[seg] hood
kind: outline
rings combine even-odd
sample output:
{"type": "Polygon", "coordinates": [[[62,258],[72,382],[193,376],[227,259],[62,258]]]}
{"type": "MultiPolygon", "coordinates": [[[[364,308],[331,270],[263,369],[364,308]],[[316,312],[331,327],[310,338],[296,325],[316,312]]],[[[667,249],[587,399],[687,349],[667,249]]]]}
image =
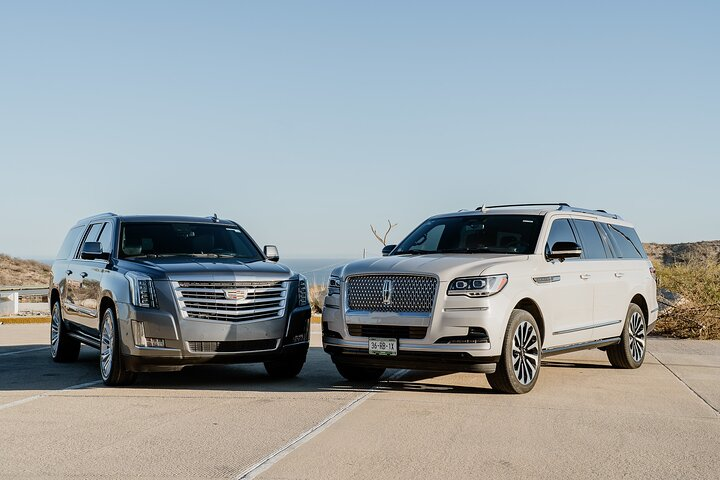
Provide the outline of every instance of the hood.
{"type": "Polygon", "coordinates": [[[284,265],[263,260],[246,263],[234,258],[219,258],[215,259],[179,257],[169,257],[167,258],[159,258],[137,259],[132,261],[124,260],[124,266],[129,270],[141,270],[154,276],[161,276],[171,280],[193,280],[198,279],[220,281],[277,281],[289,279],[294,273],[284,265]]]}
{"type": "Polygon", "coordinates": [[[460,276],[476,276],[481,274],[490,267],[508,263],[527,261],[529,257],[525,255],[485,254],[433,254],[429,255],[394,255],[385,257],[364,259],[350,263],[332,273],[343,277],[358,274],[393,273],[437,274],[441,281],[449,281],[460,276]]]}

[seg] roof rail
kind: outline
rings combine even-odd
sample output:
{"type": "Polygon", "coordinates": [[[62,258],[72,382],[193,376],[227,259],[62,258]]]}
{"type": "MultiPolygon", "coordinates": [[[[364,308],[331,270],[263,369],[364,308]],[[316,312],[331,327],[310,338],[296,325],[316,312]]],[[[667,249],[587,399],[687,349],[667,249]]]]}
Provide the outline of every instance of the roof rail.
{"type": "Polygon", "coordinates": [[[481,211],[485,212],[489,209],[501,208],[522,207],[558,206],[557,210],[570,211],[580,213],[586,213],[601,216],[617,219],[621,219],[620,215],[609,213],[605,210],[599,209],[593,210],[574,207],[564,202],[559,202],[555,203],[535,203],[515,204],[493,205],[488,206],[484,205],[475,209],[477,211],[481,211]]]}

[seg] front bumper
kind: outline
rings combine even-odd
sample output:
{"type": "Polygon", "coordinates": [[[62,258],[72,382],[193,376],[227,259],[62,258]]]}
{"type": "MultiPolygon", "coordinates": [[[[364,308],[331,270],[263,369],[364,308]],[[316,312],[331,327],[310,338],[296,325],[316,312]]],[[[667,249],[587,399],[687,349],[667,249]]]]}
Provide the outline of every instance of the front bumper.
{"type": "Polygon", "coordinates": [[[121,351],[130,370],[139,372],[152,371],[178,370],[187,365],[208,364],[254,363],[277,360],[287,356],[304,355],[308,352],[311,310],[309,306],[295,308],[281,318],[240,322],[230,322],[210,320],[178,319],[173,313],[160,310],[143,308],[121,303],[117,307],[121,351]],[[190,347],[190,342],[226,342],[231,345],[251,345],[260,343],[264,346],[259,350],[243,347],[241,351],[193,351],[190,347]],[[142,322],[146,337],[165,339],[165,348],[139,346],[134,343],[133,322],[142,322]]]}

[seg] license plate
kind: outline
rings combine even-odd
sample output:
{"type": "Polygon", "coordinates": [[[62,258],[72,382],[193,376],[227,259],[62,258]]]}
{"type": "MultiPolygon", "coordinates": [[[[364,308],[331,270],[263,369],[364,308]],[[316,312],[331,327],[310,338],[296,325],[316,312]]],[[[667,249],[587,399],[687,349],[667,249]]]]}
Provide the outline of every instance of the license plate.
{"type": "Polygon", "coordinates": [[[397,356],[397,339],[377,338],[369,338],[368,340],[369,354],[376,355],[382,355],[397,356]]]}

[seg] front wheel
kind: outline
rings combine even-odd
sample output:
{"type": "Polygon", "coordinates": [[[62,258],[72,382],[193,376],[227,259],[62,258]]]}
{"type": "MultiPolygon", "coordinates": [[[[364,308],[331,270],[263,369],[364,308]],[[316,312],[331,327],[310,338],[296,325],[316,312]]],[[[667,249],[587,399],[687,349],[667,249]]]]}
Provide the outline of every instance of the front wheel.
{"type": "Polygon", "coordinates": [[[640,367],[644,360],[646,349],[646,321],[642,310],[637,304],[631,304],[627,313],[625,323],[619,344],[608,347],[606,352],[609,360],[612,365],[617,368],[628,369],[634,369],[640,367]]]}
{"type": "Polygon", "coordinates": [[[128,385],[134,382],[136,377],[136,373],[128,371],[124,368],[123,361],[119,346],[119,335],[116,318],[113,309],[109,307],[103,313],[101,329],[100,368],[102,379],[106,386],[117,386],[128,385]]]}
{"type": "Polygon", "coordinates": [[[368,382],[376,382],[384,373],[386,368],[374,367],[367,367],[343,364],[335,364],[338,371],[343,377],[349,381],[368,382]]]}
{"type": "Polygon", "coordinates": [[[541,358],[541,341],[537,324],[533,316],[527,311],[516,309],[511,314],[504,339],[501,357],[494,373],[486,375],[489,384],[495,390],[511,394],[520,394],[529,392],[534,386],[539,375],[541,358]]]}
{"type": "Polygon", "coordinates": [[[264,366],[267,372],[271,377],[276,378],[287,379],[296,377],[301,371],[306,360],[305,355],[296,355],[279,360],[266,362],[265,361],[264,366]]]}
{"type": "Polygon", "coordinates": [[[58,363],[73,362],[77,360],[79,355],[81,345],[78,340],[67,335],[59,301],[55,301],[53,304],[51,319],[50,349],[53,361],[58,363]]]}

